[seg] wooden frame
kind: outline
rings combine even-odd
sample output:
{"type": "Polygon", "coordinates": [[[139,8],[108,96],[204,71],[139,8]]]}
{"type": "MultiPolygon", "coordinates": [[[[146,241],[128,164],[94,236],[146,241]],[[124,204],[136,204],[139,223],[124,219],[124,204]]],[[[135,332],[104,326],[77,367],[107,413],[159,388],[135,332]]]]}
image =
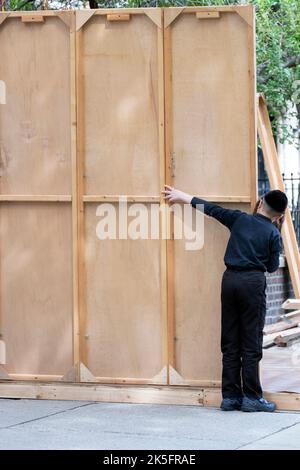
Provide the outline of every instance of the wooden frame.
{"type": "MultiPolygon", "coordinates": [[[[23,130],[19,139],[11,138],[8,127],[6,134],[1,134],[2,142],[1,152],[2,178],[0,192],[0,207],[2,223],[1,242],[3,249],[3,235],[7,243],[6,231],[9,235],[9,224],[21,232],[26,229],[28,240],[32,229],[32,235],[37,238],[35,248],[31,251],[33,278],[39,274],[40,280],[36,279],[37,286],[42,283],[54,303],[53,308],[60,311],[57,323],[61,322],[62,333],[66,334],[64,343],[60,341],[56,325],[49,319],[46,329],[49,338],[39,335],[45,346],[40,343],[41,357],[34,357],[31,348],[24,354],[22,340],[16,339],[15,329],[0,312],[3,327],[13,339],[14,344],[8,344],[8,348],[14,348],[9,352],[25,359],[18,365],[10,363],[7,370],[3,366],[1,375],[6,374],[8,379],[47,380],[60,380],[76,356],[76,340],[77,336],[76,317],[78,313],[77,300],[77,232],[76,203],[77,185],[72,175],[76,169],[75,39],[74,34],[75,12],[65,12],[45,11],[40,13],[24,12],[10,12],[0,13],[0,34],[4,31],[19,30],[25,47],[29,46],[34,35],[40,34],[41,45],[33,49],[34,59],[39,61],[40,68],[34,71],[30,65],[24,74],[33,83],[28,88],[24,98],[24,109],[18,107],[13,94],[14,77],[7,73],[4,78],[8,77],[9,95],[8,106],[13,106],[16,121],[23,119],[19,124],[23,130]],[[58,60],[51,66],[52,79],[47,81],[50,76],[48,69],[53,57],[46,57],[44,48],[50,44],[49,37],[53,38],[53,33],[60,42],[61,57],[64,62],[64,69],[60,71],[60,86],[57,98],[52,92],[52,84],[51,80],[55,80],[62,62],[58,60]],[[54,293],[51,283],[56,275],[55,257],[59,256],[68,251],[68,257],[62,256],[61,263],[68,263],[68,268],[56,273],[61,282],[65,282],[65,291],[57,305],[59,285],[54,293]],[[68,356],[66,361],[59,360],[61,367],[51,367],[51,361],[42,359],[43,353],[49,355],[52,347],[55,356],[55,349],[67,352],[68,356]],[[58,238],[46,236],[47,231],[45,221],[48,213],[57,220],[58,238]],[[49,261],[53,260],[48,274],[40,263],[49,261]],[[48,106],[38,110],[38,103],[41,97],[48,106]],[[47,160],[52,150],[54,159],[48,161],[52,167],[47,169],[47,160]],[[49,120],[43,109],[53,118],[48,130],[49,120]],[[51,103],[58,99],[60,106],[56,107],[51,103]],[[19,142],[22,147],[22,155],[18,147],[19,142]],[[61,123],[61,129],[57,128],[57,122],[61,123]],[[36,135],[44,136],[36,140],[36,135]],[[44,49],[40,56],[40,48],[44,49]],[[65,270],[65,280],[62,274],[65,270]],[[34,93],[35,81],[37,85],[34,93]]],[[[26,279],[15,285],[14,296],[24,295],[23,313],[28,317],[22,326],[32,347],[36,340],[36,328],[46,327],[42,315],[33,318],[28,304],[36,314],[45,312],[47,319],[48,309],[44,301],[30,300],[30,288],[26,288],[26,279]]],[[[14,62],[19,65],[19,73],[14,75],[18,94],[18,76],[27,65],[22,57],[14,62]]],[[[19,238],[15,244],[12,252],[18,264],[17,257],[22,242],[19,238]]],[[[3,42],[3,60],[8,60],[9,46],[3,42]]],[[[8,295],[2,296],[1,300],[8,296],[5,309],[13,302],[12,289],[8,295]]],[[[19,322],[22,309],[16,304],[15,309],[19,310],[19,322]]],[[[6,128],[0,121],[0,132],[6,128]]],[[[25,277],[31,275],[24,270],[25,277]]],[[[4,262],[3,253],[0,264],[4,262]]],[[[5,270],[8,265],[5,260],[5,270]]],[[[21,56],[26,57],[20,50],[21,56]]]]}
{"type": "MultiPolygon", "coordinates": [[[[273,136],[271,124],[265,99],[262,93],[258,95],[258,129],[263,152],[264,160],[271,187],[273,189],[285,190],[282,175],[281,176],[279,161],[273,136]]],[[[290,210],[286,209],[285,221],[282,228],[282,235],[285,251],[294,291],[296,298],[300,298],[300,255],[292,220],[290,210]]]]}
{"type": "MultiPolygon", "coordinates": [[[[257,200],[256,112],[255,47],[255,23],[254,10],[252,6],[226,7],[185,7],[165,9],[164,16],[165,105],[166,127],[166,182],[189,192],[196,191],[198,186],[203,190],[202,198],[218,203],[232,203],[231,207],[241,207],[247,211],[254,207],[257,200]],[[226,108],[226,95],[233,106],[241,106],[244,110],[232,109],[232,118],[243,115],[247,117],[243,124],[236,122],[224,131],[220,153],[212,147],[218,140],[218,133],[215,129],[215,123],[222,122],[226,128],[227,117],[221,122],[222,110],[217,102],[224,100],[223,109],[226,108]],[[220,49],[225,57],[232,46],[236,52],[228,57],[234,74],[228,78],[232,85],[220,84],[216,78],[211,86],[201,76],[205,76],[206,68],[210,67],[209,77],[213,77],[215,61],[221,62],[220,49]],[[235,194],[225,186],[219,166],[216,174],[211,166],[223,159],[226,167],[227,181],[235,181],[242,175],[246,176],[235,194]],[[230,46],[233,36],[223,37],[230,30],[229,21],[232,29],[239,38],[240,48],[235,42],[230,46]],[[203,168],[199,146],[211,157],[203,168]],[[229,136],[232,129],[242,136],[239,145],[235,138],[229,136]],[[201,133],[198,139],[196,129],[205,127],[208,135],[201,133]],[[235,148],[224,148],[224,142],[235,142],[235,148]],[[234,86],[237,96],[232,96],[231,89],[235,80],[239,82],[234,86]],[[243,134],[244,128],[249,128],[248,141],[243,134]],[[220,46],[220,36],[227,46],[220,46]],[[185,56],[188,47],[191,59],[185,56]],[[212,122],[206,116],[212,114],[212,122]],[[239,159],[238,155],[244,155],[244,159],[239,159]],[[241,124],[241,132],[236,130],[241,124]],[[198,178],[192,176],[195,171],[198,178]],[[228,171],[233,171],[230,178],[228,171]],[[205,181],[210,174],[209,182],[205,181]],[[202,50],[200,45],[205,44],[202,50]],[[239,176],[234,175],[235,170],[239,176]]],[[[202,264],[210,257],[203,256],[197,266],[186,254],[186,262],[181,253],[180,243],[171,239],[167,241],[168,287],[168,317],[169,383],[174,385],[209,386],[219,387],[220,383],[220,361],[219,352],[210,349],[210,344],[204,344],[202,349],[194,340],[194,349],[183,348],[187,343],[187,337],[192,342],[192,330],[187,334],[182,326],[185,322],[184,316],[189,318],[190,328],[201,331],[208,328],[211,334],[220,335],[212,322],[208,326],[198,320],[196,316],[201,316],[201,308],[205,318],[214,318],[219,309],[218,305],[200,302],[196,295],[195,281],[203,268],[202,275],[208,277],[210,284],[214,275],[217,282],[209,288],[215,292],[219,287],[219,275],[222,271],[221,263],[215,269],[213,275],[206,276],[211,267],[202,268],[202,264]],[[182,289],[193,293],[189,302],[186,297],[178,298],[178,286],[182,281],[176,273],[178,269],[190,276],[190,280],[182,289]],[[202,358],[202,362],[208,362],[206,370],[193,372],[192,368],[184,365],[195,363],[195,356],[202,358]],[[193,305],[197,305],[193,325],[192,313],[195,309],[193,305]]],[[[220,248],[218,259],[222,260],[222,248],[227,238],[225,231],[217,224],[207,220],[217,234],[220,248]]],[[[205,240],[211,236],[211,230],[205,233],[205,240]]]]}
{"type": "MultiPolygon", "coordinates": [[[[44,191],[39,190],[12,192],[9,186],[0,192],[0,209],[18,204],[20,211],[31,203],[37,207],[70,208],[70,221],[72,268],[72,298],[71,365],[61,373],[53,373],[30,371],[11,371],[8,375],[5,366],[0,366],[0,396],[42,399],[70,399],[127,402],[187,404],[205,406],[218,406],[220,399],[220,379],[217,375],[195,379],[181,376],[176,369],[178,358],[175,346],[176,327],[174,293],[174,272],[176,265],[174,258],[174,241],[160,239],[159,244],[159,295],[162,369],[154,376],[102,375],[98,377],[89,367],[86,346],[85,331],[88,313],[86,299],[87,268],[85,259],[87,208],[96,203],[105,202],[115,203],[124,192],[129,203],[138,202],[160,204],[164,201],[159,191],[164,183],[174,184],[174,150],[173,117],[174,99],[172,88],[175,80],[172,61],[172,29],[184,15],[194,16],[199,28],[206,30],[208,24],[215,25],[235,15],[237,28],[247,34],[243,39],[247,53],[243,62],[247,75],[247,102],[244,106],[248,120],[247,148],[249,167],[246,172],[249,176],[248,189],[232,192],[224,189],[213,192],[202,190],[200,197],[222,204],[229,204],[234,207],[241,206],[249,210],[255,204],[257,196],[256,177],[256,149],[255,76],[254,18],[252,6],[228,6],[224,7],[200,7],[172,8],[80,10],[75,13],[70,11],[14,12],[0,13],[0,31],[10,21],[19,20],[23,28],[42,28],[53,18],[59,18],[65,25],[69,43],[68,70],[69,83],[68,90],[70,125],[69,131],[70,183],[67,191],[44,191]],[[157,107],[157,141],[158,169],[157,186],[147,191],[128,190],[110,191],[97,186],[97,191],[89,190],[85,173],[87,160],[85,114],[86,97],[84,66],[84,34],[90,23],[102,18],[106,19],[108,28],[127,28],[143,17],[147,17],[155,29],[156,82],[155,92],[157,107]]],[[[268,398],[275,399],[281,409],[299,409],[299,397],[295,394],[274,394],[268,398]]],[[[161,219],[166,222],[167,214],[161,213],[161,219]]],[[[220,233],[220,240],[224,243],[225,237],[220,233]]],[[[238,96],[232,96],[232,101],[239,100],[238,96]]],[[[0,119],[0,132],[3,125],[0,119]]]]}

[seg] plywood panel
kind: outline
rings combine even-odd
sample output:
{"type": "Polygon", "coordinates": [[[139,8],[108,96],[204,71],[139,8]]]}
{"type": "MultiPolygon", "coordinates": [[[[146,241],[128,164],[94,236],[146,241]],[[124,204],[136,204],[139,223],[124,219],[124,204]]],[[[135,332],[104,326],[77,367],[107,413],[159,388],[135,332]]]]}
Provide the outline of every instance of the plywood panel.
{"type": "Polygon", "coordinates": [[[82,72],[84,76],[83,94],[84,104],[84,126],[85,174],[86,194],[132,194],[159,195],[159,151],[158,132],[159,122],[158,99],[157,27],[146,15],[133,15],[130,21],[108,22],[105,16],[95,16],[83,27],[82,64],[82,72]]]}
{"type": "MultiPolygon", "coordinates": [[[[220,335],[221,311],[220,294],[221,280],[225,267],[223,260],[226,246],[229,236],[229,230],[212,218],[204,216],[204,245],[202,249],[197,251],[186,251],[183,240],[175,240],[174,247],[174,274],[175,310],[175,346],[176,370],[186,382],[194,380],[204,383],[220,380],[221,370],[220,335]]],[[[242,210],[249,210],[249,205],[237,205],[242,210]]]]}
{"type": "Polygon", "coordinates": [[[254,88],[249,86],[248,25],[237,13],[233,12],[220,13],[220,18],[198,20],[195,13],[181,13],[171,25],[171,65],[172,81],[170,85],[173,105],[171,110],[173,123],[172,130],[173,135],[174,185],[192,193],[210,196],[250,196],[250,138],[256,138],[250,135],[254,113],[249,116],[249,103],[254,97],[254,88]]]}
{"type": "MultiPolygon", "coordinates": [[[[162,321],[160,291],[160,240],[99,240],[96,235],[96,227],[100,219],[96,215],[97,204],[89,203],[86,208],[86,220],[85,251],[87,311],[86,328],[84,332],[86,339],[86,364],[95,376],[102,377],[146,378],[150,379],[162,370],[162,350],[161,325],[162,321]]],[[[116,209],[118,214],[117,204],[113,204],[116,209]]]]}
{"type": "Polygon", "coordinates": [[[0,296],[1,320],[1,331],[7,347],[7,372],[19,374],[30,374],[63,375],[72,364],[72,251],[71,228],[71,207],[66,203],[13,203],[1,203],[0,212],[1,287],[0,296]]]}
{"type": "Polygon", "coordinates": [[[6,105],[0,106],[0,172],[1,176],[0,189],[2,194],[71,194],[70,125],[70,74],[69,28],[58,18],[46,17],[44,23],[22,23],[21,18],[8,18],[0,27],[1,58],[0,65],[0,77],[6,84],[6,105]]]}

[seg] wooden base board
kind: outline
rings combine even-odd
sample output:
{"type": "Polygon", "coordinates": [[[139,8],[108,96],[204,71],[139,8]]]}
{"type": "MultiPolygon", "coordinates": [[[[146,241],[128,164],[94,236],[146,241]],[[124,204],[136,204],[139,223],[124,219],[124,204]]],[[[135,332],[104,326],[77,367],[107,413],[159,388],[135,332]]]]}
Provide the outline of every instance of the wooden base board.
{"type": "MultiPolygon", "coordinates": [[[[132,403],[149,404],[162,404],[185,405],[213,407],[219,407],[221,399],[221,394],[220,389],[211,389],[195,387],[171,386],[134,385],[88,384],[68,384],[59,382],[47,383],[40,383],[24,381],[12,381],[0,380],[0,398],[17,398],[57,400],[78,400],[100,402],[132,403]]],[[[278,410],[300,411],[300,394],[294,393],[266,393],[265,397],[270,400],[276,402],[278,410]]]]}

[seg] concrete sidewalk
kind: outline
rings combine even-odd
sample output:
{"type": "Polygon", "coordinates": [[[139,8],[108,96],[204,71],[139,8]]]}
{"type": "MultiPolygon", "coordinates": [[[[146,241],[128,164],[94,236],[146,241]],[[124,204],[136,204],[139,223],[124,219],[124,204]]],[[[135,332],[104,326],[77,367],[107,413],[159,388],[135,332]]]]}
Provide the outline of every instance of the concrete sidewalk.
{"type": "Polygon", "coordinates": [[[78,402],[18,400],[0,399],[0,449],[85,449],[126,450],[151,449],[155,450],[216,449],[300,449],[300,413],[283,412],[271,414],[261,413],[223,412],[217,409],[189,406],[94,403],[78,402]]]}

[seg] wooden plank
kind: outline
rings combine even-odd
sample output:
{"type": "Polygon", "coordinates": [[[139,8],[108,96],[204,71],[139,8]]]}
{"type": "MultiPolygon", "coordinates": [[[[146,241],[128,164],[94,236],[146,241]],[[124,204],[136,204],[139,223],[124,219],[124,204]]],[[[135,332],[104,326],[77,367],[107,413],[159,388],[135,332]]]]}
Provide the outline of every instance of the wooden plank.
{"type": "Polygon", "coordinates": [[[39,15],[35,14],[36,15],[23,15],[21,18],[22,22],[25,23],[40,22],[38,23],[44,22],[44,18],[43,15],[39,15]]]}
{"type": "MultiPolygon", "coordinates": [[[[34,383],[22,382],[0,381],[0,396],[3,398],[24,398],[31,399],[76,400],[100,402],[168,404],[215,407],[219,407],[221,402],[221,391],[217,389],[185,387],[181,387],[129,385],[68,384],[57,383],[53,384],[45,383],[34,383]]],[[[278,411],[300,411],[300,393],[271,393],[265,392],[265,398],[276,403],[278,411]]]]}
{"type": "MultiPolygon", "coordinates": [[[[83,196],[85,192],[85,180],[84,176],[85,158],[85,124],[84,105],[85,101],[84,88],[84,72],[82,58],[83,60],[83,29],[76,31],[76,75],[77,79],[76,83],[77,123],[77,183],[78,237],[78,294],[79,316],[79,330],[80,334],[79,351],[80,361],[86,364],[86,353],[84,333],[86,329],[86,320],[85,265],[85,229],[84,225],[85,209],[83,202],[83,196]]],[[[78,367],[78,373],[80,378],[80,370],[78,367]]]]}
{"type": "MultiPolygon", "coordinates": [[[[94,195],[83,195],[83,202],[117,202],[121,198],[126,197],[128,202],[161,202],[161,196],[155,196],[129,195],[131,194],[123,195],[94,195]]],[[[201,198],[214,202],[241,202],[245,203],[250,202],[250,197],[246,196],[247,197],[241,196],[233,196],[217,195],[219,196],[211,195],[199,195],[195,194],[195,196],[201,198]]]]}
{"type": "Polygon", "coordinates": [[[248,77],[249,91],[248,95],[249,103],[249,140],[250,162],[250,185],[251,207],[253,211],[258,198],[258,174],[257,139],[257,114],[256,109],[257,105],[256,84],[256,47],[255,24],[255,9],[253,5],[248,5],[241,8],[237,7],[236,11],[243,16],[247,23],[248,61],[248,77]]]}
{"type": "Polygon", "coordinates": [[[99,402],[134,403],[165,404],[202,406],[203,397],[203,393],[201,389],[195,389],[191,388],[185,389],[160,386],[136,386],[77,384],[29,384],[25,382],[13,383],[0,381],[0,396],[4,398],[54,399],[59,400],[78,400],[99,402]]]}
{"type": "Polygon", "coordinates": [[[101,194],[124,194],[152,196],[160,194],[159,177],[158,105],[157,27],[145,14],[140,14],[135,20],[125,23],[117,22],[108,28],[106,18],[96,13],[84,27],[82,45],[82,65],[84,72],[83,92],[84,96],[84,112],[85,180],[86,195],[97,195],[101,187],[101,194]],[[127,57],[125,68],[122,57],[127,57]],[[140,38],[144,38],[141,47],[140,38]],[[101,40],[95,39],[101,36],[101,40]]]}
{"type": "Polygon", "coordinates": [[[10,15],[8,15],[12,18],[20,18],[24,16],[35,16],[52,17],[57,15],[57,11],[53,10],[45,10],[41,11],[10,11],[10,15]]]}
{"type": "Polygon", "coordinates": [[[1,194],[0,197],[0,202],[71,202],[72,200],[72,196],[70,195],[19,195],[1,194]]]}
{"type": "Polygon", "coordinates": [[[1,157],[1,176],[0,193],[4,195],[71,195],[71,156],[69,130],[71,125],[69,99],[70,94],[69,59],[69,32],[60,19],[54,17],[43,23],[29,23],[24,26],[12,12],[0,29],[1,56],[0,67],[0,75],[8,90],[15,90],[5,106],[0,106],[0,121],[6,125],[0,127],[1,157]],[[18,50],[16,54],[13,38],[18,38],[18,50]],[[16,138],[16,126],[18,130],[18,138],[16,138]]]}
{"type": "Polygon", "coordinates": [[[296,393],[267,393],[267,391],[264,395],[267,400],[275,402],[277,406],[277,410],[280,411],[299,411],[300,409],[300,394],[296,393]]]}
{"type": "Polygon", "coordinates": [[[120,199],[125,197],[128,202],[146,202],[144,203],[151,202],[160,202],[161,199],[160,196],[156,196],[126,195],[84,195],[83,198],[83,202],[118,202],[120,199]]]}
{"type": "Polygon", "coordinates": [[[20,381],[39,382],[53,382],[60,381],[62,377],[61,375],[54,375],[38,374],[32,375],[34,374],[21,374],[13,373],[9,375],[9,379],[12,381],[16,381],[16,380],[20,381]]]}
{"type": "Polygon", "coordinates": [[[280,316],[281,319],[284,320],[292,321],[295,318],[299,317],[300,313],[300,310],[296,310],[296,311],[288,313],[286,313],[280,316]]]}
{"type": "MultiPolygon", "coordinates": [[[[173,186],[172,160],[173,148],[173,116],[172,93],[172,43],[171,28],[169,25],[164,31],[164,59],[165,113],[165,176],[166,184],[173,186]]],[[[170,368],[176,368],[175,347],[175,326],[174,289],[174,240],[168,238],[166,244],[167,266],[167,323],[168,345],[168,363],[170,368]]],[[[165,216],[165,226],[169,226],[171,237],[173,232],[174,221],[172,213],[169,222],[167,213],[165,216]]],[[[171,383],[170,370],[168,383],[171,383]]],[[[168,14],[171,10],[167,10],[168,14]]]]}
{"type": "Polygon", "coordinates": [[[197,19],[213,19],[220,18],[220,12],[218,11],[207,11],[203,12],[199,11],[195,13],[197,14],[196,15],[197,19]]]}
{"type": "Polygon", "coordinates": [[[226,195],[256,199],[255,182],[255,115],[254,111],[255,95],[255,76],[253,53],[254,32],[232,10],[217,21],[203,21],[200,26],[195,15],[189,15],[185,9],[171,25],[172,59],[173,140],[172,156],[175,167],[174,186],[196,195],[201,187],[201,193],[211,197],[226,195]],[[229,73],[227,66],[231,64],[229,73]]]}
{"type": "Polygon", "coordinates": [[[281,321],[278,322],[274,324],[265,326],[264,330],[264,334],[266,335],[274,333],[279,333],[282,331],[290,329],[296,327],[300,322],[300,314],[292,320],[288,320],[288,319],[281,321]]]}
{"type": "MultiPolygon", "coordinates": [[[[258,116],[258,127],[259,135],[263,151],[265,165],[270,183],[271,189],[279,189],[283,191],[285,190],[280,168],[276,147],[274,140],[266,102],[262,94],[259,95],[258,116]]],[[[300,298],[300,255],[290,211],[288,208],[285,215],[285,221],[282,228],[282,235],[285,252],[292,281],[294,292],[296,297],[300,298]]]]}
{"type": "Polygon", "coordinates": [[[288,299],[282,304],[282,308],[286,310],[300,309],[300,299],[288,299]]]}
{"type": "Polygon", "coordinates": [[[291,329],[290,330],[281,332],[274,340],[274,343],[278,345],[279,346],[286,346],[292,342],[297,339],[300,339],[300,327],[295,327],[291,329]]]}
{"type": "MultiPolygon", "coordinates": [[[[71,123],[70,132],[71,150],[72,172],[72,269],[73,303],[73,333],[72,337],[73,343],[73,366],[80,362],[80,324],[79,301],[79,258],[78,235],[78,183],[77,174],[78,170],[77,153],[77,116],[76,75],[76,33],[70,24],[70,59],[69,63],[70,67],[70,109],[71,123]]],[[[72,20],[75,23],[75,15],[72,20]]],[[[60,17],[65,21],[64,17],[60,17]]]]}
{"type": "Polygon", "coordinates": [[[7,350],[7,370],[9,374],[62,375],[72,365],[72,258],[71,209],[68,204],[40,203],[29,202],[25,204],[17,202],[1,204],[0,234],[1,246],[1,265],[0,269],[1,291],[6,294],[0,296],[1,327],[7,350]]]}
{"type": "Polygon", "coordinates": [[[275,333],[270,333],[265,335],[263,338],[263,348],[266,349],[272,346],[274,346],[275,343],[274,342],[275,338],[278,336],[278,332],[273,332],[275,333]]]}
{"type": "MultiPolygon", "coordinates": [[[[158,122],[159,144],[159,178],[160,188],[163,188],[166,180],[166,175],[165,166],[166,162],[165,157],[165,105],[164,100],[165,96],[164,71],[164,40],[163,19],[163,10],[160,8],[160,25],[157,29],[157,51],[158,73],[158,122]]],[[[162,351],[162,361],[166,375],[165,374],[162,378],[165,384],[168,380],[168,321],[167,298],[167,242],[161,236],[160,243],[160,288],[161,310],[161,329],[162,351]]],[[[162,225],[166,214],[160,211],[160,224],[162,225]]],[[[165,202],[162,193],[160,195],[160,203],[162,206],[165,202]]],[[[159,25],[158,21],[155,23],[159,25]]]]}
{"type": "Polygon", "coordinates": [[[107,14],[107,21],[129,21],[130,19],[130,14],[126,14],[118,13],[116,14],[107,14]]]}
{"type": "MultiPolygon", "coordinates": [[[[163,366],[162,316],[160,290],[160,249],[161,241],[153,239],[111,239],[99,240],[96,235],[98,220],[95,204],[86,204],[85,211],[85,285],[89,287],[85,289],[86,301],[86,325],[83,333],[85,344],[85,364],[96,377],[122,377],[151,378],[159,372],[163,366]]],[[[115,204],[117,219],[119,219],[118,205],[115,204]]],[[[150,207],[145,207],[146,214],[150,207]]]]}

